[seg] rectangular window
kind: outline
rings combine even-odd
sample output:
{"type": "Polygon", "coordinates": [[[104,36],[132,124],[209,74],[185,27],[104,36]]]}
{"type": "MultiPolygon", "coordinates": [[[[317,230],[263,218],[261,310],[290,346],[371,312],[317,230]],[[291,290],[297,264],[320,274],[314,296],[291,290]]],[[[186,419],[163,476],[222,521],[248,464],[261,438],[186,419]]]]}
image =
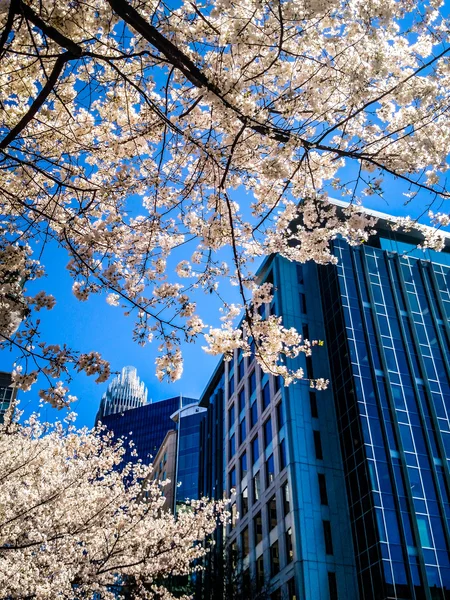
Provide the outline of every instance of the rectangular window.
{"type": "Polygon", "coordinates": [[[246,475],[248,469],[247,464],[247,453],[245,452],[241,455],[240,460],[240,474],[242,480],[246,475]]]}
{"type": "Polygon", "coordinates": [[[238,399],[239,407],[239,413],[241,413],[244,409],[245,411],[245,388],[243,388],[239,393],[238,399]]]}
{"type": "Polygon", "coordinates": [[[271,545],[270,549],[271,565],[271,576],[274,577],[280,570],[279,549],[279,545],[277,540],[271,545]]]}
{"type": "Polygon", "coordinates": [[[251,415],[250,413],[251,419],[251,427],[254,427],[256,424],[258,420],[258,404],[256,400],[255,398],[255,400],[251,406],[251,415]]]}
{"type": "Polygon", "coordinates": [[[233,457],[236,451],[236,443],[235,434],[234,434],[230,437],[229,442],[229,454],[230,458],[233,457]]]}
{"type": "Polygon", "coordinates": [[[242,493],[241,500],[241,510],[242,516],[246,515],[248,511],[248,505],[249,507],[248,500],[248,488],[245,488],[242,493]]]}
{"type": "Polygon", "coordinates": [[[323,459],[323,455],[321,441],[320,432],[315,430],[313,431],[315,452],[316,458],[321,460],[323,459]]]}
{"type": "Polygon", "coordinates": [[[280,471],[284,469],[287,465],[286,448],[285,440],[284,439],[280,441],[279,450],[279,457],[280,471]]]}
{"type": "Polygon", "coordinates": [[[255,393],[256,389],[256,372],[257,371],[253,370],[249,378],[249,393],[250,397],[255,393]]]}
{"type": "Polygon", "coordinates": [[[242,444],[244,441],[246,437],[246,421],[245,416],[240,423],[239,430],[240,428],[240,443],[242,444]]]}
{"type": "Polygon", "coordinates": [[[282,402],[281,402],[277,405],[276,409],[277,417],[277,423],[278,431],[280,431],[284,424],[284,418],[282,402]]]}
{"type": "Polygon", "coordinates": [[[292,530],[290,527],[286,532],[285,541],[286,539],[286,557],[287,563],[289,563],[293,561],[293,551],[292,534],[292,530]]]}
{"type": "Polygon", "coordinates": [[[257,592],[261,591],[264,585],[265,581],[265,576],[264,565],[263,554],[262,554],[257,558],[256,571],[257,578],[256,582],[257,592]]]}
{"type": "Polygon", "coordinates": [[[328,499],[327,492],[325,475],[319,473],[318,476],[320,499],[322,505],[328,505],[328,499]]]}
{"type": "Polygon", "coordinates": [[[249,536],[248,527],[247,527],[242,531],[241,536],[241,543],[242,553],[244,557],[248,555],[249,551],[249,536]]]}
{"type": "Polygon", "coordinates": [[[289,485],[287,481],[283,486],[282,488],[283,506],[284,516],[288,516],[287,515],[290,511],[290,496],[289,485]]]}
{"type": "Polygon", "coordinates": [[[260,472],[257,472],[254,477],[253,480],[253,503],[254,503],[259,500],[261,496],[260,481],[260,472]]]}
{"type": "Polygon", "coordinates": [[[330,521],[326,520],[323,520],[323,527],[325,544],[326,554],[329,555],[333,555],[333,546],[332,541],[331,526],[330,521]]]}
{"type": "Polygon", "coordinates": [[[330,600],[338,600],[337,581],[335,572],[328,572],[328,580],[329,592],[330,600]]]}
{"type": "Polygon", "coordinates": [[[236,487],[236,471],[235,467],[233,467],[229,474],[229,488],[232,489],[236,487]]]}
{"type": "Polygon", "coordinates": [[[237,506],[235,502],[231,507],[231,528],[233,528],[236,526],[237,516],[237,506]]]}
{"type": "Polygon", "coordinates": [[[270,386],[268,381],[267,381],[263,388],[262,392],[263,410],[264,411],[270,404],[270,386]]]}
{"type": "Polygon", "coordinates": [[[288,599],[291,600],[297,600],[295,581],[294,577],[288,581],[288,599]]]}
{"type": "Polygon", "coordinates": [[[230,430],[233,426],[235,422],[235,406],[234,401],[233,403],[229,409],[228,412],[228,426],[230,430]]]}
{"type": "Polygon", "coordinates": [[[276,496],[274,495],[269,501],[267,505],[268,509],[269,525],[269,529],[270,531],[277,526],[277,519],[276,500],[276,496]]]}
{"type": "Polygon", "coordinates": [[[233,371],[230,376],[229,383],[229,396],[228,396],[230,399],[234,392],[234,371],[233,371]]]}
{"type": "Polygon", "coordinates": [[[304,279],[303,278],[303,269],[301,264],[297,264],[296,267],[297,279],[297,283],[299,284],[303,284],[304,279]]]}
{"type": "Polygon", "coordinates": [[[259,544],[261,542],[263,538],[262,523],[262,519],[261,512],[258,512],[255,516],[253,520],[254,526],[254,538],[255,546],[259,544]]]}
{"type": "Polygon", "coordinates": [[[241,381],[244,376],[245,372],[245,366],[244,359],[242,356],[238,364],[238,380],[241,381]]]}
{"type": "Polygon", "coordinates": [[[259,449],[258,436],[257,436],[252,440],[251,444],[252,452],[252,458],[253,464],[255,464],[259,457],[259,449]]]}
{"type": "Polygon", "coordinates": [[[311,415],[314,418],[318,418],[317,400],[315,392],[309,392],[311,415]]]}
{"type": "Polygon", "coordinates": [[[281,387],[281,376],[274,376],[273,379],[274,383],[274,387],[275,393],[277,393],[281,387]]]}
{"type": "Polygon", "coordinates": [[[264,424],[264,436],[265,448],[269,447],[268,446],[272,441],[272,422],[270,417],[264,424]]]}
{"type": "Polygon", "coordinates": [[[272,453],[268,458],[266,462],[266,487],[269,487],[274,480],[275,476],[275,471],[274,458],[272,453]]]}
{"type": "Polygon", "coordinates": [[[300,309],[302,314],[306,314],[307,313],[306,304],[306,299],[305,294],[301,293],[299,295],[300,305],[300,309]]]}

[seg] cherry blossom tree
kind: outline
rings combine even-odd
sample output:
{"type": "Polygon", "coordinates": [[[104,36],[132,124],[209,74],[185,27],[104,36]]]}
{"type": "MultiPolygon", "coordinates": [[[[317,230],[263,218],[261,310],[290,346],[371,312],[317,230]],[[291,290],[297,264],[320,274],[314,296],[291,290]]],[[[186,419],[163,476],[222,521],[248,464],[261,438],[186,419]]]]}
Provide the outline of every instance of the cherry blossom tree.
{"type": "Polygon", "coordinates": [[[177,518],[163,510],[164,499],[159,483],[148,478],[151,467],[140,464],[122,464],[124,446],[100,429],[77,431],[71,423],[42,424],[34,415],[24,426],[10,423],[0,428],[0,598],[7,600],[21,599],[52,600],[56,598],[89,598],[116,599],[126,593],[135,598],[173,599],[165,584],[169,577],[189,574],[199,567],[193,564],[209,550],[204,542],[220,522],[226,522],[225,503],[214,503],[204,500],[192,501],[186,509],[178,512],[177,518]]]}
{"type": "MultiPolygon", "coordinates": [[[[158,343],[160,353],[156,366],[158,378],[178,379],[182,372],[181,342],[206,336],[206,352],[228,356],[235,347],[247,352],[253,339],[262,369],[284,376],[286,382],[303,377],[303,370],[288,368],[290,358],[310,352],[312,345],[274,315],[262,320],[257,306],[270,299],[271,289],[256,287],[252,263],[262,256],[276,251],[291,260],[330,263],[329,241],[340,234],[352,244],[366,240],[373,223],[358,207],[366,195],[387,196],[393,177],[403,182],[407,201],[423,202],[438,227],[450,221],[441,205],[450,195],[446,182],[449,143],[450,27],[443,0],[181,0],[176,5],[154,0],[0,0],[0,198],[3,216],[0,232],[0,331],[4,345],[14,345],[28,361],[14,372],[17,385],[26,390],[44,370],[51,384],[40,396],[58,407],[69,402],[65,381],[76,370],[107,380],[110,366],[95,351],[88,354],[35,339],[39,332],[35,312],[52,307],[56,299],[43,291],[30,297],[25,283],[46,273],[32,242],[50,242],[66,253],[75,296],[83,302],[92,294],[105,294],[106,302],[135,319],[134,337],[139,344],[158,343]],[[222,327],[210,327],[198,313],[192,294],[200,290],[220,296],[225,284],[238,286],[239,304],[223,304],[222,327]],[[348,199],[348,208],[339,212],[329,199],[333,194],[348,199]]],[[[442,235],[423,228],[425,246],[442,247],[442,235]]],[[[411,227],[409,219],[397,221],[397,227],[411,227]]]]}

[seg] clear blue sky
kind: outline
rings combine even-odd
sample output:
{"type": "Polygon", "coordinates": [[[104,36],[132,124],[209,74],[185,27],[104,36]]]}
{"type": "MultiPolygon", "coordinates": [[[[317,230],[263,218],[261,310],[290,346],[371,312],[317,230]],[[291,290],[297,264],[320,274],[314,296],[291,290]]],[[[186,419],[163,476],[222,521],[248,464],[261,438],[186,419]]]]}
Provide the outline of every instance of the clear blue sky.
{"type": "MultiPolygon", "coordinates": [[[[105,296],[94,296],[84,303],[77,301],[71,291],[72,281],[66,269],[67,257],[61,252],[55,252],[54,247],[48,246],[43,258],[48,270],[47,281],[39,280],[33,290],[45,289],[56,297],[57,303],[53,311],[40,313],[43,337],[47,343],[64,343],[83,352],[97,350],[110,362],[113,370],[119,370],[126,365],[134,365],[149,388],[149,398],[155,401],[181,393],[191,397],[199,397],[219,359],[208,355],[201,349],[202,343],[184,345],[185,368],[182,379],[174,384],[159,383],[154,374],[157,342],[142,348],[132,341],[133,317],[124,317],[119,307],[110,307],[105,301],[105,296]]],[[[71,383],[70,392],[80,398],[73,408],[78,414],[78,425],[93,425],[100,398],[107,384],[96,385],[93,378],[78,374],[71,383]]],[[[403,186],[393,181],[389,188],[389,198],[385,201],[376,197],[367,198],[366,207],[396,215],[418,216],[425,208],[426,195],[421,201],[415,200],[408,207],[404,206],[403,186]]],[[[219,325],[218,303],[210,295],[196,298],[200,306],[200,313],[206,321],[219,325]]],[[[39,383],[28,393],[21,393],[21,406],[27,413],[37,409],[39,383]]],[[[0,370],[11,371],[16,353],[3,350],[0,354],[0,370]]],[[[57,416],[55,410],[49,407],[40,411],[43,418],[54,420],[57,416]]],[[[227,293],[228,299],[237,298],[236,288],[230,288],[227,293]]],[[[243,204],[247,201],[242,195],[240,199],[243,204]]]]}

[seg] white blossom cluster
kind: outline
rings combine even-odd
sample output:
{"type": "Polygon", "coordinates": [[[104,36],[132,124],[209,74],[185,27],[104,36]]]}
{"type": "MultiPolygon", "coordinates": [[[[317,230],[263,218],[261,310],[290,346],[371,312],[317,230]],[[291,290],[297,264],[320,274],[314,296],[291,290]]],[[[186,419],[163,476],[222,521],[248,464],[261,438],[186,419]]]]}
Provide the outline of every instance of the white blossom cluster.
{"type": "Polygon", "coordinates": [[[0,467],[0,583],[1,597],[13,600],[27,597],[39,600],[52,600],[56,598],[93,599],[99,595],[106,600],[114,600],[123,586],[134,598],[170,600],[174,597],[164,586],[164,580],[170,576],[187,574],[197,569],[194,563],[209,550],[207,539],[216,527],[228,519],[225,503],[210,503],[206,499],[190,502],[185,510],[180,510],[176,519],[169,513],[162,510],[165,499],[160,485],[149,478],[151,466],[123,464],[124,446],[100,428],[76,430],[70,419],[53,425],[41,423],[35,414],[23,427],[9,421],[0,427],[0,452],[2,456],[0,467]]]}
{"type": "MultiPolygon", "coordinates": [[[[49,350],[50,340],[39,351],[37,310],[52,308],[56,299],[44,290],[31,298],[22,287],[31,276],[29,262],[37,272],[45,244],[66,253],[75,297],[84,302],[92,295],[104,295],[107,303],[134,319],[133,337],[141,346],[154,341],[161,350],[156,363],[157,377],[176,380],[183,371],[181,344],[205,335],[210,352],[227,354],[237,346],[246,349],[252,336],[261,366],[291,379],[303,376],[296,367],[292,372],[285,360],[312,348],[277,318],[258,319],[252,305],[255,258],[276,252],[293,261],[335,262],[328,244],[339,235],[354,244],[366,241],[374,223],[358,207],[364,196],[386,197],[393,177],[407,185],[411,199],[440,202],[450,196],[446,183],[450,137],[448,102],[450,94],[450,24],[443,0],[279,0],[203,0],[180,0],[176,8],[150,0],[3,0],[0,5],[0,107],[0,201],[3,218],[0,245],[0,337],[20,350],[24,366],[38,362],[53,382],[42,396],[58,406],[72,370],[80,368],[103,381],[108,370],[99,357],[82,358],[72,349],[49,350]],[[224,284],[237,285],[241,300],[225,310],[223,327],[213,327],[198,310],[193,294],[203,291],[221,298],[224,284]],[[349,199],[349,210],[339,211],[327,200],[333,195],[349,199]],[[242,333],[233,319],[240,305],[248,327],[242,333]]],[[[424,247],[443,248],[442,233],[426,233],[424,247]]],[[[450,222],[440,215],[435,222],[439,227],[450,222]]]]}

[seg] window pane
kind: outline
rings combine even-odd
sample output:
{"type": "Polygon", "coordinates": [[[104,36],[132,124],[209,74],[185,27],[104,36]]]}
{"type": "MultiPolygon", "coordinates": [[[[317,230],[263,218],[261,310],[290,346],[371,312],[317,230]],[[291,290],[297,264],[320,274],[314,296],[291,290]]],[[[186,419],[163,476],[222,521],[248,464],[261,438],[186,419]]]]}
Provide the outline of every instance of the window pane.
{"type": "Polygon", "coordinates": [[[266,486],[268,487],[274,481],[275,475],[275,470],[274,459],[273,455],[270,455],[267,460],[266,463],[266,486]]]}
{"type": "Polygon", "coordinates": [[[254,522],[254,536],[255,546],[259,544],[262,540],[263,539],[262,524],[262,519],[261,512],[258,512],[254,518],[253,520],[254,522]]]}
{"type": "Polygon", "coordinates": [[[283,407],[281,402],[277,405],[276,409],[277,413],[277,421],[278,431],[280,431],[284,424],[284,420],[283,407]]]}
{"type": "Polygon", "coordinates": [[[286,532],[286,555],[287,563],[289,563],[293,561],[293,553],[292,534],[292,530],[290,527],[286,532]]]}
{"type": "Polygon", "coordinates": [[[284,439],[280,442],[279,449],[280,470],[282,470],[287,466],[286,447],[285,440],[284,439]]]}
{"type": "Polygon", "coordinates": [[[244,478],[247,473],[247,453],[245,452],[241,455],[240,460],[240,471],[241,479],[244,478]]]}
{"type": "Polygon", "coordinates": [[[240,443],[242,444],[244,441],[246,437],[246,421],[245,416],[240,423],[240,428],[239,426],[240,432],[240,443]]]}
{"type": "Polygon", "coordinates": [[[244,516],[248,511],[248,490],[249,489],[245,488],[242,493],[241,502],[241,508],[242,516],[244,516]]]}
{"type": "Polygon", "coordinates": [[[272,577],[276,575],[279,571],[280,569],[279,552],[279,548],[278,541],[276,541],[271,545],[270,549],[271,563],[271,575],[272,577]]]}
{"type": "Polygon", "coordinates": [[[283,485],[282,489],[283,503],[284,516],[286,516],[290,511],[290,497],[289,486],[287,482],[283,485]]]}
{"type": "Polygon", "coordinates": [[[328,580],[329,590],[330,600],[338,600],[337,586],[336,575],[334,572],[328,572],[328,580]]]}
{"type": "Polygon", "coordinates": [[[264,436],[265,446],[267,449],[267,447],[272,441],[272,422],[270,417],[264,424],[264,436]]]}
{"type": "Polygon", "coordinates": [[[252,459],[254,465],[257,460],[258,460],[259,456],[259,449],[258,436],[256,436],[252,441],[251,445],[252,447],[252,459]]]}
{"type": "Polygon", "coordinates": [[[269,382],[267,381],[263,388],[262,394],[263,398],[263,410],[264,410],[269,406],[270,402],[270,389],[269,382]]]}
{"type": "Polygon", "coordinates": [[[260,487],[260,474],[261,473],[257,472],[254,477],[253,480],[253,501],[254,503],[260,499],[261,492],[260,487]]]}
{"type": "Polygon", "coordinates": [[[331,555],[333,554],[333,548],[331,530],[331,526],[330,521],[324,519],[323,523],[323,527],[325,543],[326,554],[331,555]]]}
{"type": "Polygon", "coordinates": [[[244,557],[249,554],[249,536],[248,527],[247,527],[242,531],[241,538],[241,543],[242,553],[244,557]]]}
{"type": "Polygon", "coordinates": [[[275,494],[269,501],[267,507],[268,505],[269,526],[269,530],[271,530],[276,527],[277,523],[276,497],[275,494]]]}
{"type": "Polygon", "coordinates": [[[255,400],[252,405],[251,408],[251,427],[254,427],[256,424],[258,420],[258,410],[257,406],[258,404],[256,400],[255,400]]]}
{"type": "Polygon", "coordinates": [[[318,474],[319,488],[321,504],[324,505],[328,505],[328,501],[325,476],[324,474],[318,474]]]}
{"type": "Polygon", "coordinates": [[[239,413],[241,413],[245,408],[245,388],[243,388],[239,393],[238,399],[239,405],[239,413]]]}

